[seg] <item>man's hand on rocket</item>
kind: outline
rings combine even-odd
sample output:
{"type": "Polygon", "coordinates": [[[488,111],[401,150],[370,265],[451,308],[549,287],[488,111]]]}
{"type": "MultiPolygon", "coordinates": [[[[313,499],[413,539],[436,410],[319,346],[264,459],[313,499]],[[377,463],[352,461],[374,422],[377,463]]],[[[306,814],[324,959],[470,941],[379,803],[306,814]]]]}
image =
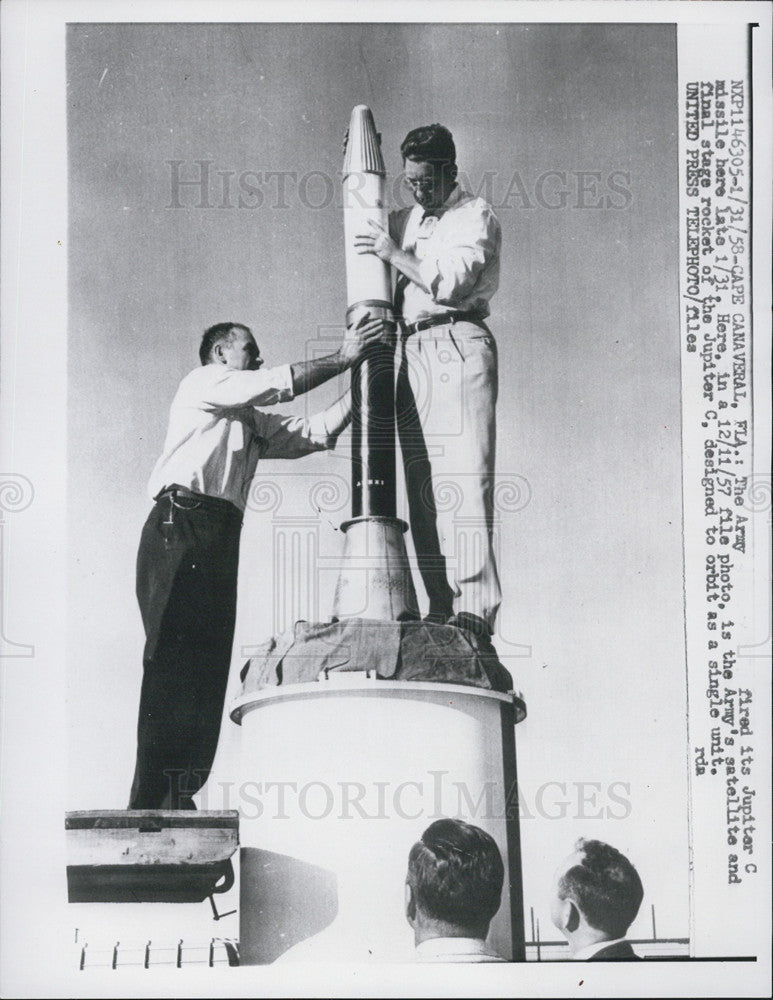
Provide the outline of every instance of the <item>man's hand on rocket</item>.
{"type": "Polygon", "coordinates": [[[398,247],[387,231],[371,219],[367,219],[370,229],[369,233],[354,235],[354,245],[358,254],[374,254],[387,263],[392,263],[398,247]]]}
{"type": "Polygon", "coordinates": [[[419,267],[419,261],[413,252],[399,248],[385,229],[371,219],[367,219],[371,231],[366,234],[357,234],[354,238],[354,246],[357,254],[373,254],[377,256],[383,261],[393,266],[412,282],[429,294],[430,292],[425,283],[419,267]]]}
{"type": "Polygon", "coordinates": [[[352,364],[365,354],[372,347],[379,344],[393,344],[394,325],[381,318],[372,318],[369,312],[365,312],[357,321],[349,324],[339,353],[348,364],[352,364]]]}

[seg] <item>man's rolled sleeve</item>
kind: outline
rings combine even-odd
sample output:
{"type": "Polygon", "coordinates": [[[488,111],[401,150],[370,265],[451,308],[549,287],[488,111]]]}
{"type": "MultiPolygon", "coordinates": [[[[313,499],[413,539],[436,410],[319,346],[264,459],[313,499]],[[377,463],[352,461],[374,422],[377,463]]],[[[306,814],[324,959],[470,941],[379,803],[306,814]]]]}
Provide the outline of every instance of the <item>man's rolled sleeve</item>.
{"type": "Polygon", "coordinates": [[[294,398],[291,365],[282,365],[268,369],[239,371],[217,366],[212,366],[211,380],[202,393],[202,401],[205,407],[266,406],[288,401],[294,398]]]}
{"type": "Polygon", "coordinates": [[[335,434],[331,425],[332,418],[331,411],[332,407],[327,410],[322,411],[315,414],[308,419],[309,428],[313,439],[324,443],[322,446],[327,449],[334,449],[337,442],[337,434],[335,434]]]}
{"type": "Polygon", "coordinates": [[[316,414],[309,418],[297,417],[285,417],[279,414],[256,412],[254,421],[256,432],[266,443],[262,458],[296,458],[317,451],[335,448],[336,438],[329,433],[324,412],[316,414]]]}

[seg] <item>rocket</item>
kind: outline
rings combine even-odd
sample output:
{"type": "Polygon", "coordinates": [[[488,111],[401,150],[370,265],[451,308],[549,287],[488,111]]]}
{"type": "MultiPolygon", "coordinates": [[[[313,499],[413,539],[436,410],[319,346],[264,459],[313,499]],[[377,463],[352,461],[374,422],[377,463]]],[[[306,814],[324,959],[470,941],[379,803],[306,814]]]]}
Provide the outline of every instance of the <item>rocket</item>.
{"type": "MultiPolygon", "coordinates": [[[[335,593],[333,618],[358,617],[392,620],[417,617],[417,603],[403,538],[407,525],[396,517],[394,365],[393,349],[385,344],[373,350],[352,371],[352,518],[341,526],[345,534],[344,560],[335,593]]],[[[343,169],[343,206],[347,299],[347,323],[356,322],[366,314],[394,322],[390,266],[373,254],[360,254],[355,247],[355,236],[368,230],[370,220],[387,229],[388,222],[385,198],[386,171],[372,112],[366,105],[359,105],[352,110],[346,142],[343,169]]]]}
{"type": "Polygon", "coordinates": [[[380,144],[380,136],[376,131],[372,112],[366,105],[359,105],[353,109],[347,134],[343,168],[343,193],[348,319],[365,311],[393,320],[390,266],[374,255],[358,255],[354,245],[356,234],[368,231],[369,220],[387,229],[388,220],[385,199],[386,172],[380,144]]]}
{"type": "MultiPolygon", "coordinates": [[[[345,151],[343,170],[344,231],[347,293],[347,323],[356,322],[367,313],[394,322],[390,266],[372,254],[359,254],[355,248],[355,235],[368,231],[371,220],[386,229],[388,224],[385,196],[386,171],[372,112],[367,106],[359,105],[352,111],[345,151]]],[[[352,444],[352,516],[395,516],[395,493],[393,356],[390,348],[385,345],[368,357],[355,371],[352,382],[353,408],[352,444]]]]}

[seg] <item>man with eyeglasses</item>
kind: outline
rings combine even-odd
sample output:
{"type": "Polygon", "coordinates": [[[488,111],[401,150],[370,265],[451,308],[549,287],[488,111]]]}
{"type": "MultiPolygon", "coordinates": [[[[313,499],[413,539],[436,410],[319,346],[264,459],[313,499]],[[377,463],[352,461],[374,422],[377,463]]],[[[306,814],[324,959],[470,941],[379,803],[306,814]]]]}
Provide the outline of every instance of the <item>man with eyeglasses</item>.
{"type": "Polygon", "coordinates": [[[490,311],[489,302],[498,287],[501,229],[489,203],[463,190],[457,182],[456,150],[451,132],[442,125],[434,124],[411,130],[401,145],[406,184],[417,204],[390,214],[390,233],[372,223],[369,232],[356,236],[357,252],[374,254],[395,268],[394,305],[400,320],[399,366],[396,389],[396,412],[407,490],[412,534],[422,577],[429,600],[428,621],[449,623],[468,630],[487,648],[502,597],[492,544],[495,449],[495,411],[498,378],[496,343],[485,321],[490,311]]]}

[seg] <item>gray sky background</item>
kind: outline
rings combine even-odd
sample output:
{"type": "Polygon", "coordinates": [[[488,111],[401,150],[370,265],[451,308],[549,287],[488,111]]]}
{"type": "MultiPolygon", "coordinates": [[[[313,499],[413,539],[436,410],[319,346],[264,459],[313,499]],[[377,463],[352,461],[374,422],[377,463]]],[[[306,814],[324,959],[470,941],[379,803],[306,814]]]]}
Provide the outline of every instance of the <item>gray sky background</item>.
{"type": "MultiPolygon", "coordinates": [[[[517,732],[520,785],[532,813],[536,791],[548,782],[567,782],[566,796],[554,789],[544,803],[575,799],[564,819],[523,819],[524,898],[542,914],[553,868],[578,836],[597,836],[628,852],[639,868],[663,934],[687,934],[687,845],[677,286],[675,31],[660,25],[87,25],[68,28],[69,254],[68,423],[68,645],[69,809],[124,808],[131,780],[143,634],[133,591],[136,548],[149,505],[144,488],[165,436],[168,408],[179,380],[196,364],[197,342],[204,327],[226,318],[250,324],[270,365],[327,351],[338,336],[346,304],[339,181],[342,136],[354,104],[369,103],[381,133],[390,184],[400,172],[399,143],[410,128],[435,120],[451,127],[461,168],[476,190],[486,176],[503,230],[502,278],[490,321],[500,349],[498,473],[531,497],[522,510],[501,509],[498,530],[504,596],[497,647],[528,702],[529,716],[517,732]],[[631,815],[625,820],[580,818],[574,782],[630,782],[631,815]],[[212,160],[207,208],[193,187],[178,189],[180,208],[173,208],[172,160],[188,180],[212,160]],[[262,204],[238,184],[243,171],[261,172],[262,204]],[[285,174],[284,199],[267,171],[285,174]]],[[[282,491],[275,509],[249,512],[243,536],[240,605],[232,683],[248,648],[298,617],[327,616],[346,507],[315,516],[308,493],[316,481],[347,482],[345,441],[335,454],[260,466],[259,475],[282,491]],[[292,552],[278,563],[275,545],[289,524],[318,543],[317,573],[298,575],[292,552]]],[[[226,721],[214,778],[232,778],[239,729],[226,721]]],[[[331,385],[285,408],[288,413],[324,406],[338,390],[331,385]]]]}

